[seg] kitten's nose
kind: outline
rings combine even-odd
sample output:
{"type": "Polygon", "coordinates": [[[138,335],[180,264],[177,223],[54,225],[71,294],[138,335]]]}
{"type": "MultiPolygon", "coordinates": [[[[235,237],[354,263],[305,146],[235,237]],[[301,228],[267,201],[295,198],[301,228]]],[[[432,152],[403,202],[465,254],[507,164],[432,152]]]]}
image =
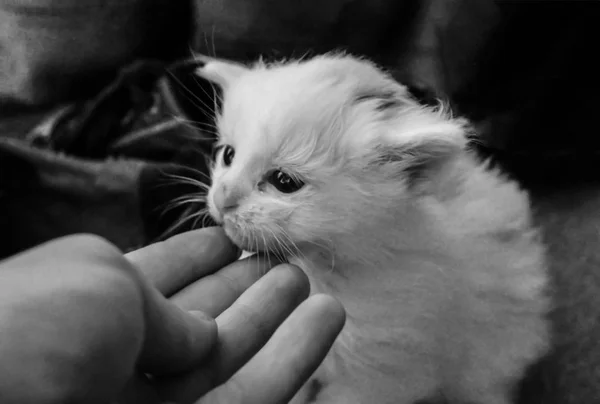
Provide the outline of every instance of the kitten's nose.
{"type": "Polygon", "coordinates": [[[216,207],[220,212],[224,213],[237,207],[241,198],[240,192],[235,187],[231,188],[223,184],[217,188],[213,196],[213,200],[216,207]]]}

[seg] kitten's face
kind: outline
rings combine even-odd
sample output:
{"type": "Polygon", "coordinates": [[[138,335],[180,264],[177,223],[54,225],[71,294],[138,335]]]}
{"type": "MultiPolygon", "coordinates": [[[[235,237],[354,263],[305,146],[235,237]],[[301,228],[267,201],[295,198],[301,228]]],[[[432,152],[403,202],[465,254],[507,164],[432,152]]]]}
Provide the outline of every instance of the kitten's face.
{"type": "Polygon", "coordinates": [[[209,212],[237,245],[246,250],[277,250],[284,253],[300,243],[327,244],[336,234],[355,231],[370,203],[378,203],[373,192],[374,182],[383,182],[395,177],[399,191],[403,186],[395,171],[388,169],[393,159],[382,151],[378,138],[390,131],[390,118],[398,108],[415,108],[416,104],[406,94],[405,89],[370,64],[350,57],[322,57],[311,60],[271,66],[259,65],[249,68],[220,61],[209,61],[198,73],[220,85],[223,90],[223,106],[217,121],[219,139],[208,197],[209,212]]]}

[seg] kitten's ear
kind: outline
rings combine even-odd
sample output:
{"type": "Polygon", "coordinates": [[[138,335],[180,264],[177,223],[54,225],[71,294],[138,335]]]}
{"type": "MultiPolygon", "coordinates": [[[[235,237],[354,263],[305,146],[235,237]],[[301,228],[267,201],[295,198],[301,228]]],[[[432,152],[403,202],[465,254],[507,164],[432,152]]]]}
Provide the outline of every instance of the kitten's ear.
{"type": "Polygon", "coordinates": [[[458,124],[447,123],[443,128],[435,125],[430,128],[431,132],[427,134],[425,127],[419,135],[411,138],[403,138],[402,133],[392,133],[381,139],[374,149],[374,157],[371,161],[373,165],[380,167],[391,173],[407,180],[409,186],[415,185],[435,175],[450,161],[464,151],[467,144],[467,140],[463,127],[458,124]]]}
{"type": "Polygon", "coordinates": [[[371,111],[375,112],[378,119],[383,120],[392,119],[404,110],[408,108],[417,108],[420,106],[417,100],[411,95],[406,87],[401,84],[390,79],[387,79],[380,83],[374,83],[366,88],[361,88],[354,93],[354,103],[358,106],[367,106],[371,111]]]}
{"type": "Polygon", "coordinates": [[[196,72],[197,75],[218,85],[224,90],[225,90],[238,78],[249,70],[247,67],[239,63],[228,61],[221,59],[211,58],[206,55],[194,55],[198,65],[196,72]]]}
{"type": "Polygon", "coordinates": [[[442,106],[436,108],[423,106],[408,92],[407,88],[398,83],[389,83],[388,86],[360,91],[355,98],[355,103],[368,103],[375,114],[379,127],[379,134],[368,140],[373,146],[370,162],[374,166],[382,168],[393,175],[405,178],[412,184],[430,176],[446,162],[466,148],[467,140],[466,122],[456,119],[452,119],[442,106]]]}

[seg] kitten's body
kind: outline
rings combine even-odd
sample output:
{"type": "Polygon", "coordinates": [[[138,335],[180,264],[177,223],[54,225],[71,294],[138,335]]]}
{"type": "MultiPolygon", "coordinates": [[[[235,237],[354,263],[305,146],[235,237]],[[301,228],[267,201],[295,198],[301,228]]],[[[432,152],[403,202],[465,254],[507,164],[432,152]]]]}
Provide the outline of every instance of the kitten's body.
{"type": "MultiPolygon", "coordinates": [[[[337,270],[328,270],[332,261],[324,254],[299,261],[308,273],[315,291],[329,293],[339,298],[348,310],[347,324],[327,361],[315,377],[321,378],[324,385],[353,392],[340,400],[317,400],[317,402],[354,403],[413,403],[420,399],[442,397],[450,402],[491,404],[511,402],[511,390],[528,364],[538,356],[546,343],[547,327],[544,315],[546,302],[540,293],[544,285],[543,252],[529,223],[527,199],[513,184],[500,181],[495,175],[473,166],[469,180],[474,182],[467,192],[442,200],[434,196],[425,197],[412,213],[413,223],[407,223],[405,214],[395,218],[390,214],[385,221],[373,222],[373,228],[364,228],[348,236],[346,240],[335,239],[337,270]]],[[[322,395],[330,394],[325,386],[322,395]]]]}
{"type": "Polygon", "coordinates": [[[354,404],[410,404],[419,400],[443,398],[453,403],[482,404],[503,404],[511,402],[513,389],[527,366],[544,352],[548,338],[545,264],[543,250],[530,223],[528,197],[513,184],[485,167],[466,150],[463,124],[438,111],[423,109],[407,96],[404,88],[366,62],[347,57],[326,56],[305,62],[250,69],[213,60],[198,73],[224,86],[224,108],[218,121],[222,143],[235,147],[235,159],[216,165],[209,200],[210,212],[241,247],[295,252],[292,258],[308,273],[314,292],[326,292],[338,297],[347,309],[347,324],[327,359],[314,377],[322,387],[318,393],[310,382],[294,402],[354,404]],[[270,172],[281,168],[302,179],[294,192],[275,183],[270,172]]]}

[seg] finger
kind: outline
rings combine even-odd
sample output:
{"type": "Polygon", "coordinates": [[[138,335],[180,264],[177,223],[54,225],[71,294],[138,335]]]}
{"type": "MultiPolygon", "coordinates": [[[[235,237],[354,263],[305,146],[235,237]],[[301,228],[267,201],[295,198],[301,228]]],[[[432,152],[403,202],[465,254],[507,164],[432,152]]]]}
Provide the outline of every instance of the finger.
{"type": "MultiPolygon", "coordinates": [[[[216,316],[232,304],[247,288],[268,271],[271,264],[278,263],[274,258],[262,256],[235,262],[217,273],[204,278],[177,294],[180,299],[173,299],[169,302],[165,302],[162,296],[154,296],[155,300],[161,302],[162,310],[150,310],[151,314],[157,317],[153,322],[158,323],[171,321],[183,313],[174,306],[185,302],[187,307],[183,307],[186,312],[192,310],[206,313],[210,316],[216,316]],[[161,312],[166,308],[172,310],[175,315],[161,312]]],[[[196,341],[188,341],[187,345],[194,345],[194,356],[188,355],[185,341],[176,341],[170,345],[173,349],[164,350],[166,344],[179,336],[185,337],[186,330],[179,331],[177,327],[181,327],[181,320],[163,327],[157,333],[152,335],[147,348],[143,353],[143,368],[153,372],[162,374],[174,372],[178,369],[188,369],[199,360],[203,359],[216,342],[217,332],[216,323],[206,324],[202,328],[196,323],[195,336],[196,341]],[[174,361],[174,355],[183,355],[182,359],[174,361]],[[165,342],[153,341],[160,338],[166,338],[165,342]],[[178,364],[180,368],[173,368],[173,364],[178,364]],[[169,334],[175,333],[175,337],[169,334]]]]}
{"type": "Polygon", "coordinates": [[[171,297],[171,301],[186,310],[199,310],[213,317],[218,316],[235,302],[241,294],[258,280],[262,276],[266,274],[271,267],[282,263],[274,257],[254,256],[249,258],[237,261],[212,274],[205,277],[200,281],[190,285],[171,297]]]}
{"type": "Polygon", "coordinates": [[[241,252],[227,237],[220,227],[212,227],[183,233],[163,241],[132,252],[125,256],[165,295],[169,296],[196,280],[221,268],[237,259],[241,252]]]}
{"type": "Polygon", "coordinates": [[[217,318],[219,329],[219,342],[209,361],[204,367],[175,379],[163,379],[157,385],[163,399],[184,403],[193,402],[208,391],[229,378],[262,347],[281,323],[309,294],[309,286],[307,277],[299,268],[284,264],[274,268],[245,292],[233,305],[217,318]]]}
{"type": "Polygon", "coordinates": [[[275,404],[288,402],[313,373],[324,359],[344,325],[345,315],[344,309],[338,301],[326,295],[314,295],[298,307],[281,326],[262,350],[258,353],[236,374],[228,381],[214,390],[197,402],[197,404],[275,404]]]}

